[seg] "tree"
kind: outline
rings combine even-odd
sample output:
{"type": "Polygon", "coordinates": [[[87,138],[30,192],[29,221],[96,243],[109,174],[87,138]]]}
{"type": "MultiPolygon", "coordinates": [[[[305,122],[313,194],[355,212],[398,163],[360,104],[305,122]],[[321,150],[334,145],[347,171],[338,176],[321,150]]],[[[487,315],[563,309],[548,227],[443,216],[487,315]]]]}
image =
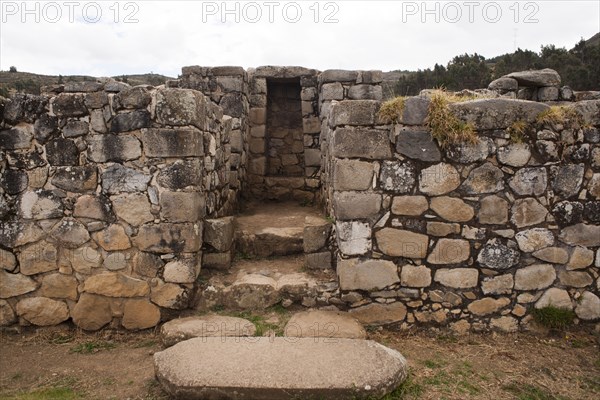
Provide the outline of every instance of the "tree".
{"type": "Polygon", "coordinates": [[[11,66],[10,65],[9,72],[14,73],[16,73],[17,72],[17,68],[15,66],[11,66]]]}
{"type": "Polygon", "coordinates": [[[485,57],[477,54],[470,55],[466,54],[454,57],[448,64],[447,70],[448,88],[452,90],[471,89],[485,88],[491,79],[491,72],[485,61],[485,57]]]}

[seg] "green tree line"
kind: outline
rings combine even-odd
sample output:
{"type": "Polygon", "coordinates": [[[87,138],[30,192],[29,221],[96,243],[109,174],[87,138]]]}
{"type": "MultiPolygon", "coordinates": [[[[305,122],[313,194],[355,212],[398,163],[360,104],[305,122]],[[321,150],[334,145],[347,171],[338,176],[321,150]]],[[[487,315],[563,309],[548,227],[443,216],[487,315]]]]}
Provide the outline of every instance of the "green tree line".
{"type": "Polygon", "coordinates": [[[420,70],[406,73],[397,81],[396,90],[397,95],[415,95],[424,89],[444,87],[449,90],[455,90],[485,88],[492,80],[512,72],[533,69],[551,68],[557,71],[561,76],[563,85],[567,85],[576,90],[600,90],[600,44],[591,45],[582,40],[572,49],[558,48],[553,45],[542,46],[541,51],[537,53],[532,51],[519,49],[513,53],[503,55],[487,60],[479,54],[465,54],[456,56],[445,66],[437,64],[431,69],[420,70]]]}

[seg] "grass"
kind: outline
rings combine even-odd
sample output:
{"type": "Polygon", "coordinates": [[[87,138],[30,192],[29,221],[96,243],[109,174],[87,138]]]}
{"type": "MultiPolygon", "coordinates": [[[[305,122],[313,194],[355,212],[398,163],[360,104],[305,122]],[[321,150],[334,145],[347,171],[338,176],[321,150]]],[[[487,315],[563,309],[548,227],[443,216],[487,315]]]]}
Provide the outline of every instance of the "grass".
{"type": "Polygon", "coordinates": [[[38,389],[29,392],[12,395],[0,395],[0,400],[71,400],[80,399],[81,395],[69,388],[59,387],[54,388],[50,388],[38,389]]]}
{"type": "Polygon", "coordinates": [[[404,110],[405,104],[405,97],[399,96],[385,102],[381,106],[378,112],[378,116],[383,122],[388,124],[393,123],[395,124],[400,122],[404,110]]]}
{"type": "Polygon", "coordinates": [[[89,341],[82,343],[78,344],[70,349],[70,352],[74,353],[83,354],[89,354],[96,353],[103,350],[112,349],[116,347],[115,343],[104,341],[97,341],[89,341]]]}
{"type": "Polygon", "coordinates": [[[476,143],[478,140],[474,125],[461,120],[451,112],[449,105],[454,102],[465,101],[462,97],[450,94],[444,91],[435,91],[431,97],[426,124],[430,130],[433,138],[437,140],[441,147],[444,148],[451,144],[472,143],[476,143]]]}
{"type": "Polygon", "coordinates": [[[561,125],[567,129],[581,129],[590,127],[591,125],[584,120],[583,116],[576,111],[572,106],[551,106],[550,108],[542,112],[536,117],[536,121],[539,125],[546,126],[556,129],[557,125],[561,125]]]}
{"type": "Polygon", "coordinates": [[[571,310],[559,308],[552,306],[548,306],[540,309],[532,309],[531,313],[535,321],[541,325],[550,329],[557,330],[563,330],[572,324],[576,314],[571,310]]]}
{"type": "Polygon", "coordinates": [[[414,381],[413,377],[410,374],[407,378],[400,386],[390,393],[381,398],[372,398],[372,400],[406,400],[417,399],[421,397],[424,391],[424,389],[422,385],[414,381]]]}
{"type": "Polygon", "coordinates": [[[502,387],[504,390],[516,396],[516,399],[521,400],[566,400],[567,398],[560,396],[556,396],[541,388],[533,385],[527,384],[515,383],[511,383],[502,387]]]}
{"type": "Polygon", "coordinates": [[[513,143],[524,143],[528,136],[529,131],[531,130],[531,126],[527,122],[523,120],[517,120],[510,125],[507,129],[507,133],[508,133],[510,137],[510,141],[513,143]]]}

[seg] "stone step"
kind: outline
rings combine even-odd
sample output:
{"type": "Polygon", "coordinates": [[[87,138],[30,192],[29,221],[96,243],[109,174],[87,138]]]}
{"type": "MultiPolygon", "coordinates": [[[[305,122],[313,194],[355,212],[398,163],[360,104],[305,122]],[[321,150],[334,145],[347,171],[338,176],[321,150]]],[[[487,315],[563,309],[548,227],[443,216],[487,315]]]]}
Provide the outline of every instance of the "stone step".
{"type": "Polygon", "coordinates": [[[407,362],[399,352],[372,341],[352,339],[330,339],[267,337],[204,337],[186,340],[154,355],[154,361],[156,377],[166,392],[175,399],[235,399],[258,400],[313,399],[329,399],[342,400],[378,398],[392,391],[406,379],[408,371],[407,362]]]}
{"type": "Polygon", "coordinates": [[[261,202],[263,203],[249,203],[241,214],[235,217],[235,248],[237,253],[245,256],[264,257],[297,254],[303,252],[303,234],[306,217],[317,218],[322,218],[317,210],[311,207],[303,207],[296,203],[261,202]]]}
{"type": "Polygon", "coordinates": [[[200,277],[201,283],[198,288],[196,310],[203,312],[207,312],[217,308],[232,310],[262,310],[279,303],[289,306],[295,303],[310,307],[317,305],[328,305],[327,301],[338,289],[337,279],[333,270],[328,270],[305,272],[304,267],[304,257],[300,255],[272,259],[246,260],[237,260],[233,265],[231,270],[226,274],[210,271],[202,271],[200,277]]]}

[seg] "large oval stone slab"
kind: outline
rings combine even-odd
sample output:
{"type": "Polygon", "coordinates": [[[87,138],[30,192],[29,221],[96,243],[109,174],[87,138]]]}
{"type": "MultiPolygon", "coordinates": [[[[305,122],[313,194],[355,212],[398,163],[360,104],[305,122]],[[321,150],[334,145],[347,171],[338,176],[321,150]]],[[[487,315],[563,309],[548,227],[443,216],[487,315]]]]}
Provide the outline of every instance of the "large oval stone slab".
{"type": "Polygon", "coordinates": [[[348,400],[355,399],[378,398],[390,392],[406,379],[408,371],[406,360],[400,353],[375,342],[353,339],[264,337],[245,338],[233,337],[207,337],[187,340],[154,355],[155,373],[164,390],[175,399],[206,399],[211,398],[245,400],[324,399],[348,400]]]}
{"type": "Polygon", "coordinates": [[[248,336],[254,336],[257,328],[249,321],[242,318],[214,315],[207,315],[200,317],[191,317],[174,319],[165,323],[161,328],[161,340],[165,346],[170,346],[187,339],[199,337],[222,337],[235,336],[239,337],[248,336]]]}

